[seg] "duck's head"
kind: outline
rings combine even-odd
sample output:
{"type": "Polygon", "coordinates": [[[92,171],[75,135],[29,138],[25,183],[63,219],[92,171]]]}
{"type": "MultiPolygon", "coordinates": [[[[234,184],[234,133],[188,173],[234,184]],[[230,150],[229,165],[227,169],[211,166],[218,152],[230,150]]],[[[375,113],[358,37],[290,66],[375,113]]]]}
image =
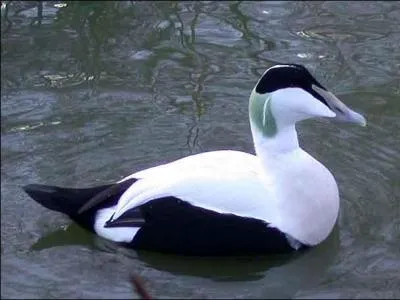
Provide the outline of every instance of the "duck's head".
{"type": "Polygon", "coordinates": [[[293,125],[299,121],[315,117],[327,117],[346,122],[355,123],[364,126],[366,125],[366,120],[362,115],[354,111],[347,106],[318,82],[304,66],[295,64],[286,64],[282,65],[276,65],[266,70],[259,80],[254,88],[250,97],[249,110],[251,123],[259,128],[265,135],[270,136],[275,135],[279,127],[293,125]]]}

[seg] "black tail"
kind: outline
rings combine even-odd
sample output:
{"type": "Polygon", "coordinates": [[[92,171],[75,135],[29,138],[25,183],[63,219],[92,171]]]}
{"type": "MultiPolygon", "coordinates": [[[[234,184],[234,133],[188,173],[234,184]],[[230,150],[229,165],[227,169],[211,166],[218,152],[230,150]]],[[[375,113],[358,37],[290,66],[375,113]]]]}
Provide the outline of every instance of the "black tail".
{"type": "Polygon", "coordinates": [[[99,209],[116,205],[121,195],[137,180],[135,179],[130,179],[120,183],[104,185],[90,188],[67,188],[35,184],[30,184],[23,187],[26,193],[38,203],[51,210],[60,212],[67,215],[79,224],[88,229],[92,230],[94,222],[94,218],[96,213],[99,209]]]}

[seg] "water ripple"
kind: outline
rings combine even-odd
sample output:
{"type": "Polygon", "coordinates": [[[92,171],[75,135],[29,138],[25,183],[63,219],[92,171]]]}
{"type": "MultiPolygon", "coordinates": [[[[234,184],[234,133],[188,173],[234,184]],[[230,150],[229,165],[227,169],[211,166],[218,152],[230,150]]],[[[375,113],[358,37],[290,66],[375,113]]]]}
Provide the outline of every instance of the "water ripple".
{"type": "Polygon", "coordinates": [[[160,2],[123,1],[84,4],[72,1],[56,9],[53,2],[43,2],[44,22],[38,27],[36,3],[11,1],[8,19],[12,25],[2,32],[1,64],[2,226],[2,297],[29,297],[132,298],[132,292],[126,276],[133,270],[150,281],[155,297],[214,297],[261,298],[270,297],[299,298],[336,297],[340,298],[375,297],[394,298],[399,296],[398,288],[400,213],[399,160],[400,96],[400,39],[399,4],[395,2],[280,1],[252,2],[160,2]],[[91,238],[72,230],[71,239],[64,240],[63,234],[56,243],[39,250],[28,250],[34,243],[69,224],[67,218],[38,206],[21,192],[20,185],[30,182],[75,186],[98,184],[115,180],[135,171],[197,152],[227,148],[253,152],[247,109],[249,92],[262,72],[275,62],[292,62],[305,64],[319,80],[347,104],[366,115],[369,124],[365,128],[325,121],[304,122],[298,126],[302,146],[331,170],[338,182],[342,201],[338,225],[330,243],[296,261],[271,268],[256,258],[253,262],[217,264],[213,261],[194,263],[156,255],[152,258],[127,255],[112,247],[94,246],[91,238]],[[213,273],[225,274],[219,281],[203,275],[213,273]]]}

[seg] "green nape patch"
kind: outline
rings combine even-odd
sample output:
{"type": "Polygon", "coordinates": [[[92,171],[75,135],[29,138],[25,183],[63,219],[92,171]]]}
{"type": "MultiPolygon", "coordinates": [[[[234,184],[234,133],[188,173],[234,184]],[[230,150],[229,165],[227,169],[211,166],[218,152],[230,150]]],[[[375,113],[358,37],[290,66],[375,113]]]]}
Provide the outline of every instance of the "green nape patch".
{"type": "Polygon", "coordinates": [[[253,91],[250,97],[249,106],[249,111],[250,121],[262,132],[264,136],[268,137],[272,137],[277,134],[277,130],[276,121],[273,115],[271,108],[271,102],[272,98],[270,94],[259,94],[253,90],[253,91]]]}

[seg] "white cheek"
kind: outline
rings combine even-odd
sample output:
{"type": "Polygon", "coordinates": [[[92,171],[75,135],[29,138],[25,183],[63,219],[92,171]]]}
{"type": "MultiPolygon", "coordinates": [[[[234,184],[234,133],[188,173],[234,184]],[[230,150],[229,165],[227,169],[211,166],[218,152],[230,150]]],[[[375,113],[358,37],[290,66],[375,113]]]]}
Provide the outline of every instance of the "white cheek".
{"type": "Polygon", "coordinates": [[[331,118],[336,116],[337,115],[324,104],[317,99],[310,95],[309,99],[307,99],[307,104],[305,107],[304,113],[310,116],[321,117],[329,117],[331,118]]]}
{"type": "Polygon", "coordinates": [[[324,104],[307,92],[302,89],[298,88],[286,88],[276,92],[276,99],[273,100],[274,110],[284,118],[289,118],[293,121],[298,121],[312,117],[334,117],[337,115],[324,104]]]}

